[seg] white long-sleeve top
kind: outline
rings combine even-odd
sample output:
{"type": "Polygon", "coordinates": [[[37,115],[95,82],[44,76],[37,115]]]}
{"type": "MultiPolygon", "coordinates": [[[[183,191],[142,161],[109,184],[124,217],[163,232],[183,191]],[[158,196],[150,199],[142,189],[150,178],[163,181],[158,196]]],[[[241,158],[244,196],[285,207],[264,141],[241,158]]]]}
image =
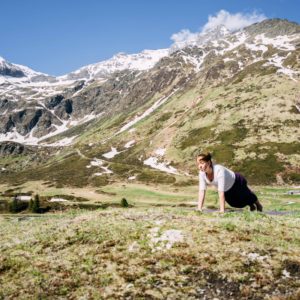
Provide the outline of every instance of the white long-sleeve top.
{"type": "Polygon", "coordinates": [[[218,191],[225,192],[229,190],[233,185],[235,181],[235,173],[229,169],[221,165],[217,164],[213,164],[213,171],[214,177],[212,181],[210,181],[207,177],[205,172],[201,171],[199,173],[199,190],[205,190],[207,189],[207,185],[212,185],[216,187],[217,187],[218,191]]]}

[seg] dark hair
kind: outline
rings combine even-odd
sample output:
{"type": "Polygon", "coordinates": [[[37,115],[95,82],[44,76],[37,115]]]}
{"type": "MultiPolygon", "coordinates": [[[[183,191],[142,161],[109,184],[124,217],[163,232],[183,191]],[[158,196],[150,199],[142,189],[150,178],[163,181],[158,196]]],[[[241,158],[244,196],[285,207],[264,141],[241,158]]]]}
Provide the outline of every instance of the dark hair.
{"type": "Polygon", "coordinates": [[[207,162],[211,161],[212,157],[211,153],[207,152],[208,153],[197,153],[196,158],[197,159],[199,157],[203,157],[200,159],[206,162],[207,162]]]}

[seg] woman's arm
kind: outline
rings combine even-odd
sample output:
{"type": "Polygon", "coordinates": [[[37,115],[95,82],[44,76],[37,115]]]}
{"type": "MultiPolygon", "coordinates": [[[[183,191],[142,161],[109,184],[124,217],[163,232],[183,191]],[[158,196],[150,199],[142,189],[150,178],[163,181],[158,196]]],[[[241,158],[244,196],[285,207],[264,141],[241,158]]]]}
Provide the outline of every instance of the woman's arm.
{"type": "Polygon", "coordinates": [[[204,190],[199,190],[198,205],[198,210],[201,211],[202,211],[202,209],[205,197],[206,191],[204,190]]]}
{"type": "Polygon", "coordinates": [[[198,204],[198,210],[201,211],[202,211],[202,209],[205,197],[206,191],[206,182],[203,176],[202,172],[199,172],[199,187],[198,204]]]}
{"type": "Polygon", "coordinates": [[[225,211],[225,193],[223,191],[219,191],[218,193],[219,195],[220,211],[222,213],[226,212],[225,211]]]}

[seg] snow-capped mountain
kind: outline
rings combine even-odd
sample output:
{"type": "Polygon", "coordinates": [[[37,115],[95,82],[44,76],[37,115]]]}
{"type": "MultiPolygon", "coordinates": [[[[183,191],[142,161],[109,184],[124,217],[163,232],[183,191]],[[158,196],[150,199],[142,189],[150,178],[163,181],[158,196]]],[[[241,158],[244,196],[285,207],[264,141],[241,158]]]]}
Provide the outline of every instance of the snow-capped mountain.
{"type": "Polygon", "coordinates": [[[28,144],[35,144],[52,136],[67,130],[72,127],[91,120],[102,115],[102,111],[91,109],[74,112],[72,109],[72,100],[66,98],[75,97],[83,89],[87,87],[96,80],[98,82],[105,83],[113,73],[125,70],[138,71],[144,71],[150,69],[163,57],[168,55],[168,49],[162,49],[160,50],[146,50],[140,53],[127,55],[128,54],[120,53],[105,61],[87,66],[64,76],[54,77],[42,73],[36,72],[27,67],[10,63],[1,58],[0,65],[0,108],[0,115],[3,115],[2,122],[3,126],[0,130],[0,141],[13,141],[28,144]],[[23,121],[23,115],[30,116],[26,121],[25,128],[21,129],[15,124],[23,121]],[[43,126],[50,123],[52,125],[43,126]],[[10,111],[10,115],[6,114],[10,111]],[[18,117],[21,113],[22,117],[18,117]]]}
{"type": "Polygon", "coordinates": [[[2,57],[0,57],[0,77],[3,81],[6,77],[7,80],[14,78],[32,78],[35,76],[44,75],[46,75],[39,72],[37,72],[25,66],[20,65],[16,64],[13,64],[7,61],[2,57]]]}
{"type": "Polygon", "coordinates": [[[299,67],[286,63],[293,58],[299,46],[299,25],[282,20],[268,20],[252,25],[238,32],[230,33],[223,25],[212,30],[196,35],[193,39],[172,45],[170,49],[146,50],[137,54],[130,54],[120,53],[107,60],[86,66],[63,76],[55,77],[34,71],[27,67],[10,63],[0,58],[0,141],[10,140],[23,143],[36,144],[48,137],[61,133],[79,124],[119,112],[132,109],[144,104],[156,94],[165,90],[178,75],[182,76],[182,84],[189,78],[197,77],[201,74],[206,74],[206,80],[216,80],[216,70],[227,63],[231,66],[226,72],[224,79],[235,76],[251,65],[260,62],[263,68],[275,68],[278,74],[282,74],[290,80],[295,81],[299,80],[299,67]]]}
{"type": "Polygon", "coordinates": [[[169,49],[161,49],[157,50],[145,50],[137,54],[133,54],[119,53],[115,55],[110,59],[94,64],[89,65],[81,68],[64,76],[58,77],[61,80],[88,80],[98,78],[105,78],[116,71],[120,71],[128,69],[131,70],[138,70],[143,71],[151,68],[162,58],[169,54],[169,49]]]}
{"type": "Polygon", "coordinates": [[[211,30],[191,35],[189,38],[185,38],[182,40],[180,40],[175,43],[171,46],[170,51],[173,52],[186,47],[194,47],[192,46],[200,47],[204,46],[210,42],[217,41],[217,40],[225,38],[226,36],[230,34],[230,32],[224,25],[220,25],[211,30]]]}
{"type": "MultiPolygon", "coordinates": [[[[57,181],[57,169],[61,170],[59,181],[72,185],[75,181],[68,174],[78,174],[80,184],[101,184],[109,179],[95,179],[104,176],[112,176],[116,179],[135,178],[142,181],[151,177],[150,167],[172,175],[190,176],[186,171],[193,168],[191,158],[196,149],[205,149],[213,152],[218,162],[225,162],[246,172],[253,181],[260,179],[258,183],[274,182],[278,178],[292,182],[299,172],[300,100],[300,25],[284,20],[266,20],[235,32],[228,32],[223,26],[199,35],[176,48],[173,44],[169,49],[149,50],[136,54],[118,54],[108,60],[87,66],[64,76],[53,77],[1,60],[0,91],[0,165],[7,173],[18,169],[18,177],[23,167],[46,163],[41,175],[46,180],[57,181]],[[7,164],[5,159],[1,160],[1,155],[20,155],[21,160],[7,164]],[[64,159],[58,161],[55,156],[59,153],[64,159]],[[95,167],[101,168],[100,172],[92,173],[95,167]],[[53,155],[50,162],[46,155],[53,155]],[[85,162],[90,158],[90,166],[85,162]]],[[[167,183],[174,182],[175,178],[161,176],[155,173],[152,179],[167,183]]],[[[26,180],[36,172],[24,172],[26,180]]]]}

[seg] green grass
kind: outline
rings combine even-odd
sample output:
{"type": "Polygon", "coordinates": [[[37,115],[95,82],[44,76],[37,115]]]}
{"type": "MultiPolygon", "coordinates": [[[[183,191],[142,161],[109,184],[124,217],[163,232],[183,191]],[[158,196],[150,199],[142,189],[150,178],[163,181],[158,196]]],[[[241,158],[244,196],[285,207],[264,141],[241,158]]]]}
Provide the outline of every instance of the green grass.
{"type": "Polygon", "coordinates": [[[233,80],[233,84],[235,84],[239,83],[245,79],[246,77],[253,76],[264,76],[276,73],[277,69],[277,67],[271,66],[265,67],[267,66],[263,67],[261,66],[266,63],[266,59],[265,61],[261,61],[257,62],[245,67],[245,68],[234,76],[232,82],[233,80]]]}
{"type": "Polygon", "coordinates": [[[203,144],[203,140],[209,140],[213,138],[213,134],[212,130],[214,129],[214,126],[209,126],[211,127],[205,127],[201,128],[193,129],[190,131],[183,137],[182,138],[180,142],[179,148],[182,150],[192,146],[197,146],[201,145],[202,142],[203,144]]]}
{"type": "MultiPolygon", "coordinates": [[[[86,197],[83,202],[77,203],[77,209],[67,207],[57,213],[38,215],[28,214],[0,215],[1,254],[0,259],[1,282],[0,289],[0,299],[13,298],[31,299],[40,298],[59,298],[122,299],[126,298],[139,299],[150,298],[191,299],[201,297],[200,291],[213,298],[224,299],[237,299],[266,298],[275,291],[278,296],[291,295],[292,299],[297,299],[300,289],[299,275],[300,265],[299,255],[300,245],[299,233],[300,203],[299,196],[286,194],[292,188],[265,186],[253,187],[263,205],[265,211],[285,211],[296,212],[284,215],[274,216],[263,213],[250,213],[246,207],[241,213],[227,209],[225,214],[196,212],[197,185],[174,187],[167,184],[151,185],[113,183],[95,191],[101,201],[89,200],[90,190],[85,188],[86,197]],[[182,235],[182,239],[168,247],[168,241],[159,240],[169,230],[175,230],[182,235]],[[127,199],[130,208],[112,208],[120,205],[122,197],[127,199]],[[158,230],[155,235],[152,230],[158,230]],[[283,274],[289,274],[289,278],[283,274]]],[[[48,181],[42,185],[44,194],[39,192],[42,200],[45,195],[57,195],[78,202],[80,189],[63,189],[47,188],[48,181]]],[[[218,209],[218,196],[216,191],[208,190],[204,207],[218,209]]],[[[19,191],[26,192],[26,185],[12,189],[2,184],[1,191],[19,191]]],[[[28,185],[28,190],[35,190],[34,184],[28,185]]]]}
{"type": "Polygon", "coordinates": [[[166,186],[161,190],[161,189],[153,187],[145,187],[137,185],[130,185],[126,186],[118,187],[120,186],[111,187],[107,186],[102,189],[105,192],[112,193],[114,194],[113,199],[121,199],[121,197],[125,197],[130,203],[138,206],[142,205],[143,206],[148,206],[152,204],[156,204],[170,206],[180,203],[184,203],[193,199],[195,199],[195,195],[190,192],[187,194],[174,191],[174,189],[171,189],[166,186]]]}
{"type": "Polygon", "coordinates": [[[254,213],[228,213],[222,216],[215,214],[200,214],[185,208],[159,208],[131,208],[98,210],[91,212],[83,210],[71,210],[65,213],[46,215],[39,218],[27,218],[19,219],[7,217],[0,218],[1,249],[0,264],[1,275],[0,298],[45,299],[63,298],[72,299],[86,298],[91,299],[197,299],[206,295],[211,298],[226,299],[240,299],[265,298],[276,294],[279,298],[290,294],[290,299],[298,299],[300,286],[299,277],[300,264],[299,257],[300,244],[299,235],[299,216],[285,216],[275,217],[254,213]],[[181,233],[182,238],[168,247],[168,241],[154,241],[153,237],[160,238],[170,230],[176,230],[181,233]],[[285,272],[292,278],[285,277],[285,272]]]}
{"type": "MultiPolygon", "coordinates": [[[[11,195],[21,193],[25,194],[31,191],[40,195],[44,207],[51,206],[51,211],[60,210],[66,206],[71,206],[73,205],[90,208],[114,206],[118,207],[122,198],[126,198],[131,206],[138,207],[162,206],[167,207],[178,206],[194,208],[196,207],[198,191],[198,181],[195,179],[193,183],[176,185],[164,184],[144,184],[128,182],[126,183],[111,183],[104,186],[95,187],[91,186],[83,188],[64,187],[66,188],[49,187],[43,183],[37,184],[31,183],[26,189],[26,185],[16,188],[11,193],[9,197],[0,195],[0,199],[7,202],[11,200],[11,195]],[[54,203],[50,204],[47,199],[54,196],[70,200],[70,203],[54,203]]],[[[287,192],[294,189],[290,187],[252,186],[250,181],[250,188],[255,192],[262,203],[265,211],[300,211],[300,204],[299,195],[288,195],[287,192]]],[[[219,205],[218,196],[217,192],[213,189],[208,189],[204,205],[205,208],[213,208],[218,209],[219,205]]],[[[9,190],[7,186],[3,186],[0,190],[5,196],[5,191],[9,190]]],[[[2,213],[4,213],[6,205],[1,201],[2,213]]],[[[249,208],[247,207],[243,210],[247,211],[249,208]]]]}
{"type": "Polygon", "coordinates": [[[176,178],[173,176],[168,174],[153,170],[149,168],[150,169],[143,169],[140,174],[138,174],[137,178],[140,182],[147,183],[170,184],[174,183],[176,182],[176,178]]]}

